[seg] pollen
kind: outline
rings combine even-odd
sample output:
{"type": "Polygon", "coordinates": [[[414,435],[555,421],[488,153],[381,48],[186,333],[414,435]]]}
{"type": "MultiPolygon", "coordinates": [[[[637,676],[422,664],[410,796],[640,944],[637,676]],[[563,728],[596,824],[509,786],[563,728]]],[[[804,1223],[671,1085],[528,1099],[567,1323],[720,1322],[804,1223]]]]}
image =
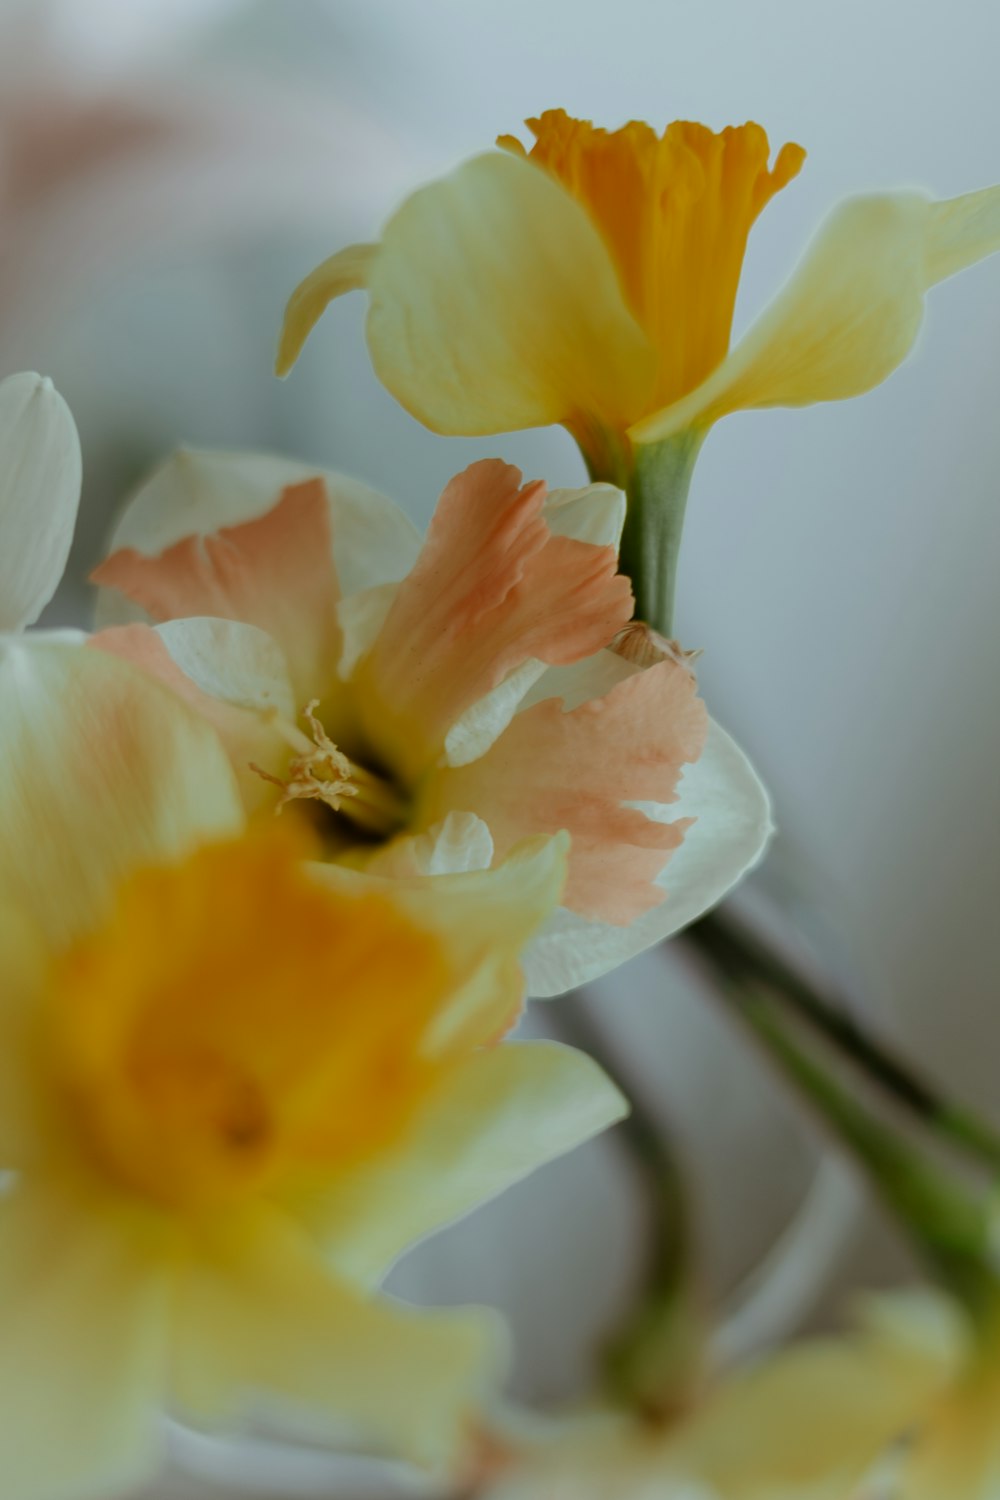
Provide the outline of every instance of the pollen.
{"type": "Polygon", "coordinates": [[[278,813],[290,802],[301,799],[321,800],[334,811],[340,811],[344,798],[358,795],[358,787],[353,783],[351,763],[330,738],[315,712],[319,705],[319,699],[312,699],[303,714],[310,730],[312,744],[308,750],[294,757],[290,763],[288,778],[280,778],[252,763],[250,768],[265,780],[281,788],[284,794],[275,808],[278,813]]]}
{"type": "Polygon", "coordinates": [[[427,1045],[431,1029],[449,989],[449,966],[439,939],[413,924],[386,895],[342,893],[323,884],[298,833],[272,825],[239,840],[205,847],[180,864],[141,871],[126,883],[106,924],[63,957],[54,975],[48,1016],[55,1087],[73,1136],[96,1170],[127,1190],[174,1209],[206,1211],[242,1195],[326,1180],[387,1148],[401,1133],[445,1066],[427,1045]]]}
{"type": "Polygon", "coordinates": [[[696,387],[710,374],[728,350],[737,290],[750,229],[769,200],[798,174],[806,155],[800,145],[785,144],[769,168],[770,148],[765,130],[753,122],[715,132],[697,122],[675,121],[661,134],[638,120],[610,132],[554,109],[526,122],[536,139],[529,153],[514,137],[500,136],[498,145],[526,156],[555,176],[586,210],[603,237],[615,265],[627,303],[660,354],[654,406],[665,406],[696,387]]]}
{"type": "Polygon", "coordinates": [[[290,761],[286,778],[279,777],[251,762],[249,768],[266,781],[281,788],[283,795],[274,809],[278,815],[288,804],[304,800],[319,800],[336,813],[343,813],[354,824],[373,836],[389,837],[406,823],[407,804],[397,787],[367,767],[352,762],[331,739],[315,713],[320,701],[313,698],[302,715],[310,729],[310,745],[290,761]]]}

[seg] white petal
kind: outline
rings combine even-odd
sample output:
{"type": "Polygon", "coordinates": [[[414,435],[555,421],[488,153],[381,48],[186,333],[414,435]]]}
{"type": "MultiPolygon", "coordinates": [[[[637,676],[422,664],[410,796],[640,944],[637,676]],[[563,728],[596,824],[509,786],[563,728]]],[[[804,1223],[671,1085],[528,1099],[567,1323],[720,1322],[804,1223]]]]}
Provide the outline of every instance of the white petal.
{"type": "Polygon", "coordinates": [[[940,203],[913,192],[849,198],[829,216],[786,286],[740,342],[703,384],[679,401],[636,424],[631,435],[639,442],[655,442],[692,426],[706,426],[733,410],[846,399],[878,385],[900,364],[912,348],[923,318],[925,293],[936,282],[1000,248],[1000,187],[940,203]]]}
{"type": "Polygon", "coordinates": [[[0,385],[0,631],[16,631],[34,622],[54,592],[62,576],[73,535],[81,487],[81,453],[76,427],[67,405],[48,379],[26,373],[9,376],[0,385]]]}
{"type": "Polygon", "coordinates": [[[342,647],[338,667],[339,677],[348,681],[359,661],[373,645],[386,618],[396,593],[397,583],[392,581],[355,592],[338,602],[337,613],[342,635],[342,647]]]}
{"type": "Polygon", "coordinates": [[[742,751],[713,721],[700,760],[685,768],[678,790],[678,799],[662,812],[671,819],[696,818],[657,882],[669,893],[663,903],[624,928],[589,920],[560,907],[528,949],[524,962],[529,996],[540,998],[554,995],[599,977],[639,952],[678,931],[716,904],[761,857],[772,831],[769,797],[742,751]]]}
{"type": "Polygon", "coordinates": [[[449,874],[460,874],[489,869],[493,858],[494,846],[489,829],[483,820],[473,813],[452,811],[440,822],[420,834],[394,840],[368,864],[368,871],[380,876],[396,878],[449,874]]]}
{"type": "Polygon", "coordinates": [[[544,509],[545,520],[553,534],[566,536],[598,546],[611,546],[618,550],[626,512],[626,498],[621,490],[612,485],[601,482],[577,489],[555,489],[550,491],[544,509]]]}
{"type": "Polygon", "coordinates": [[[445,738],[445,760],[449,766],[462,766],[479,759],[493,744],[508,725],[535,684],[547,671],[546,664],[536,659],[529,659],[516,668],[493,689],[476,702],[452,725],[445,738]]]}
{"type": "MultiPolygon", "coordinates": [[[[330,501],[334,559],[343,596],[401,577],[412,567],[421,543],[416,528],[392,501],[348,476],[275,455],[207,450],[180,450],[155,471],[131,497],[112,537],[108,552],[129,546],[145,555],[156,555],[188,535],[206,534],[256,518],[271,510],[285,487],[317,475],[325,480],[330,501]]],[[[136,618],[136,612],[116,598],[102,597],[99,607],[101,623],[108,624],[136,618]]]]}
{"type": "Polygon", "coordinates": [[[175,662],[202,692],[240,708],[293,721],[296,715],[296,704],[285,657],[277,643],[263,631],[251,625],[215,618],[191,618],[162,624],[155,629],[175,662]]]}

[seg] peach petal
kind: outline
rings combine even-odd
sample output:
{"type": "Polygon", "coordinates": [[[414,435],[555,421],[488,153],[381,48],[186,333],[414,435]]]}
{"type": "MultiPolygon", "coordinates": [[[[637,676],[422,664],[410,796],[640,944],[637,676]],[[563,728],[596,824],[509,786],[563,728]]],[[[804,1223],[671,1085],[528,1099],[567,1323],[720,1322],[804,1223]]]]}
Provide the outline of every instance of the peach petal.
{"type": "Polygon", "coordinates": [[[562,699],[547,698],[520,712],[483,758],[464,767],[443,769],[434,775],[421,810],[421,820],[431,825],[451,810],[472,809],[490,826],[498,859],[523,836],[567,830],[571,836],[569,876],[562,903],[572,911],[616,925],[625,925],[664,900],[665,892],[653,883],[693,820],[657,821],[626,802],[672,803],[682,768],[700,756],[707,730],[707,717],[690,674],[681,664],[667,659],[618,683],[606,694],[565,712],[562,699]]]}
{"type": "Polygon", "coordinates": [[[157,622],[192,616],[210,616],[255,624],[272,636],[285,651],[296,690],[303,698],[322,695],[334,677],[341,642],[335,609],[339,592],[333,560],[328,501],[323,479],[315,478],[286,487],[272,509],[256,519],[206,535],[190,535],[153,557],[127,547],[115,552],[91,574],[95,584],[116,588],[142,607],[157,622]]]}
{"type": "Polygon", "coordinates": [[[541,481],[521,487],[521,472],[497,460],[484,460],[455,477],[444,490],[418,561],[400,586],[374,646],[359,670],[377,705],[368,728],[377,742],[390,737],[389,751],[413,765],[440,748],[448,731],[464,712],[525,661],[533,658],[552,665],[576,662],[606,645],[633,614],[629,581],[616,573],[616,550],[552,534],[542,513],[547,491],[541,481]]]}

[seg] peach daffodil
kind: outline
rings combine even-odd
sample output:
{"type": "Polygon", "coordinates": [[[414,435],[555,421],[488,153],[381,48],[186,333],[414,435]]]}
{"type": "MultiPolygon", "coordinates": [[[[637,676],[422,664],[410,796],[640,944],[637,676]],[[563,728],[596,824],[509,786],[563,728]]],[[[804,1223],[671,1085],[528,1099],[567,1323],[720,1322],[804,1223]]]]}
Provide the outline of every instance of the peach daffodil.
{"type": "Polygon", "coordinates": [[[0,632],[15,633],[34,623],[52,596],[62,576],[73,534],[81,487],[81,455],[77,431],[68,407],[49,380],[32,373],[17,373],[0,382],[0,632]]]}
{"type": "Polygon", "coordinates": [[[237,786],[217,734],[170,691],[109,654],[31,636],[0,643],[0,1156],[7,1179],[0,1206],[1,1393],[0,1468],[6,1500],[59,1500],[130,1493],[157,1467],[161,1410],[198,1427],[231,1432],[247,1416],[441,1468],[452,1461],[503,1352],[494,1315],[483,1310],[416,1311],[377,1293],[382,1274],[407,1246],[620,1116],[622,1098],[590,1059],[554,1043],[495,1043],[522,984],[517,954],[557,898],[564,875],[563,839],[539,840],[515,850],[496,871],[365,890],[302,855],[303,830],[269,822],[247,832],[237,786]]]}
{"type": "Polygon", "coordinates": [[[576,437],[593,476],[626,486],[631,503],[622,556],[635,584],[640,616],[670,633],[676,556],[691,470],[707,430],[720,417],[740,409],[801,405],[856,396],[886,379],[915,344],[928,288],[1000,248],[1000,187],[941,201],[912,190],[848,198],[831,212],[782,291],[731,349],[733,311],[749,232],[764,207],[799,171],[805,155],[798,145],[783,145],[770,166],[768,137],[755,122],[714,132],[699,123],[674,122],[661,135],[636,120],[609,132],[553,108],[527,123],[536,139],[529,152],[513,137],[412,194],[388,222],[379,243],[354,245],[325,260],[294,292],[287,309],[276,368],[284,375],[294,364],[311,329],[332,299],[357,288],[368,292],[367,342],[377,375],[402,405],[435,432],[475,435],[561,422],[576,437]]]}
{"type": "Polygon", "coordinates": [[[569,876],[561,908],[542,927],[526,958],[531,994],[552,994],[594,977],[691,920],[718,899],[761,853],[769,831],[768,799],[730,737],[708,720],[685,655],[633,624],[630,585],[615,569],[624,498],[608,484],[552,493],[497,460],[475,464],[447,485],[422,546],[408,521],[388,502],[333,474],[305,477],[294,465],[264,457],[186,454],[171,460],[135,497],[95,578],[145,611],[145,621],[105,629],[95,641],[156,671],[215,722],[228,745],[250,806],[310,813],[322,825],[326,858],[384,882],[494,866],[524,837],[570,833],[569,876]]]}

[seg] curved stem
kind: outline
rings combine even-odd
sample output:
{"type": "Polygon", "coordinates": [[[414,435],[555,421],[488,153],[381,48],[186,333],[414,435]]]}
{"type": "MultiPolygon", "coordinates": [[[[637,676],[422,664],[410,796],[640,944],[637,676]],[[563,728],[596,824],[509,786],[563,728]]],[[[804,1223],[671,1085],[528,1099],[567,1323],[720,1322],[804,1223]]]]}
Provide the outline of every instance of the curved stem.
{"type": "Polygon", "coordinates": [[[788,1025],[784,1008],[764,983],[749,981],[738,964],[731,964],[717,953],[712,969],[714,989],[833,1134],[839,1145],[846,1147],[890,1211],[908,1233],[927,1264],[976,1317],[992,1313],[999,1289],[991,1258],[991,1215],[984,1200],[944,1175],[889,1121],[881,1118],[827,1069],[788,1025]]]}
{"type": "Polygon", "coordinates": [[[771,947],[752,935],[742,924],[718,910],[707,915],[678,936],[721,974],[754,983],[765,983],[775,999],[792,1009],[927,1129],[991,1171],[1000,1174],[1000,1134],[968,1108],[943,1097],[918,1072],[901,1062],[887,1047],[861,1028],[852,1017],[771,947]]]}

